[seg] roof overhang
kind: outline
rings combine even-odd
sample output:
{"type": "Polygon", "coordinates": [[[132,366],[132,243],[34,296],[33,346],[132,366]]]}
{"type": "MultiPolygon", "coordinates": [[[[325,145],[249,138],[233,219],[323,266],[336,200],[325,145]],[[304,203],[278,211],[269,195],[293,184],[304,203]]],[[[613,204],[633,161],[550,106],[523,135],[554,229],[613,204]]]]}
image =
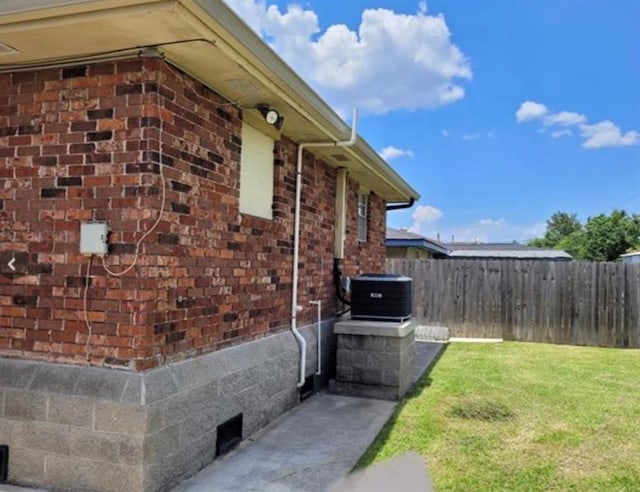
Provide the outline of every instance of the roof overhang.
{"type": "Polygon", "coordinates": [[[412,247],[431,252],[436,254],[449,255],[450,251],[448,249],[437,244],[435,244],[425,239],[391,239],[387,238],[385,241],[385,245],[388,247],[412,247]]]}
{"type": "MultiPolygon", "coordinates": [[[[141,48],[153,46],[169,61],[231,101],[238,101],[248,115],[258,113],[251,110],[259,103],[267,103],[286,119],[282,134],[296,142],[323,142],[349,139],[350,129],[333,109],[324,101],[253,31],[222,0],[6,0],[0,3],[0,71],[7,71],[49,63],[68,63],[72,59],[96,59],[99,54],[116,53],[120,56],[138,56],[141,48]]],[[[347,168],[354,179],[389,202],[402,202],[419,198],[418,193],[391,168],[362,138],[352,147],[331,147],[312,150],[333,166],[347,168]]]]}

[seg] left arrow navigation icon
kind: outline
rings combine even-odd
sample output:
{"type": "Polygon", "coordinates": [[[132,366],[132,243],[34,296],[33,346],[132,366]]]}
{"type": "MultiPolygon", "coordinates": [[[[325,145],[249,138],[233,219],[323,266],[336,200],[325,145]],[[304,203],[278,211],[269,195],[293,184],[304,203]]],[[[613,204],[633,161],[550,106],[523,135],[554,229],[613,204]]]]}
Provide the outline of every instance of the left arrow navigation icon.
{"type": "Polygon", "coordinates": [[[28,271],[28,256],[26,252],[10,251],[5,251],[0,254],[0,274],[11,275],[9,276],[26,274],[28,271]]]}

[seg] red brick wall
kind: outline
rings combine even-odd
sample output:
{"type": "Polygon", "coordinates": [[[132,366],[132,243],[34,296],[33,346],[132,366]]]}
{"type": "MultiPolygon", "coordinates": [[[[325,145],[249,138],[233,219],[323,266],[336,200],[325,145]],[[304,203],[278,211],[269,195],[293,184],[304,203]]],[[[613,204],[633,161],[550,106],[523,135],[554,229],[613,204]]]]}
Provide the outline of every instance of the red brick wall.
{"type": "MultiPolygon", "coordinates": [[[[285,139],[275,146],[274,220],[266,220],[238,213],[241,111],[175,69],[154,58],[81,67],[0,75],[0,248],[28,254],[29,270],[18,276],[0,275],[0,354],[65,362],[126,366],[142,371],[172,359],[225,347],[288,328],[290,307],[296,146],[285,139]],[[80,222],[87,220],[108,220],[111,229],[108,265],[117,273],[133,262],[136,242],[158,217],[163,189],[160,162],[166,185],[166,201],[159,225],[142,243],[136,267],[122,277],[109,276],[94,257],[87,297],[92,336],[89,343],[83,308],[84,285],[88,259],[78,253],[80,222]]],[[[305,153],[302,209],[299,304],[307,308],[311,299],[322,299],[325,317],[336,311],[332,283],[334,223],[335,170],[305,153]]],[[[350,182],[347,257],[347,272],[382,270],[384,262],[384,201],[373,195],[370,200],[369,241],[357,242],[357,185],[350,182]]],[[[299,324],[313,322],[315,309],[304,309],[299,324]]]]}

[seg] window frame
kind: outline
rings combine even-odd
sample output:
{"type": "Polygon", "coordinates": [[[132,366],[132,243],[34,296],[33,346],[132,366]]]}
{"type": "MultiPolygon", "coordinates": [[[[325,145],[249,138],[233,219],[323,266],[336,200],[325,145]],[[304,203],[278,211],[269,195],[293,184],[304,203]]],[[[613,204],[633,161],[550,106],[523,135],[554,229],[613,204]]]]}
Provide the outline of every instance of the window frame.
{"type": "Polygon", "coordinates": [[[367,242],[368,238],[368,227],[369,205],[369,193],[358,192],[357,215],[357,238],[359,242],[367,242]]]}

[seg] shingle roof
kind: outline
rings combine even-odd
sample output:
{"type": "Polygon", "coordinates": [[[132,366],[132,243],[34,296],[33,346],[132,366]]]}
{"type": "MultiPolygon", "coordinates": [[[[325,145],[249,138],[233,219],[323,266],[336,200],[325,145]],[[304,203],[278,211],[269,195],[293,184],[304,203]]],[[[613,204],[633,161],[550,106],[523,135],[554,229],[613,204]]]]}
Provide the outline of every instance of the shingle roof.
{"type": "Polygon", "coordinates": [[[449,251],[447,247],[440,242],[403,229],[396,229],[388,227],[386,231],[386,246],[406,247],[410,246],[420,248],[436,254],[447,255],[449,251]]]}

